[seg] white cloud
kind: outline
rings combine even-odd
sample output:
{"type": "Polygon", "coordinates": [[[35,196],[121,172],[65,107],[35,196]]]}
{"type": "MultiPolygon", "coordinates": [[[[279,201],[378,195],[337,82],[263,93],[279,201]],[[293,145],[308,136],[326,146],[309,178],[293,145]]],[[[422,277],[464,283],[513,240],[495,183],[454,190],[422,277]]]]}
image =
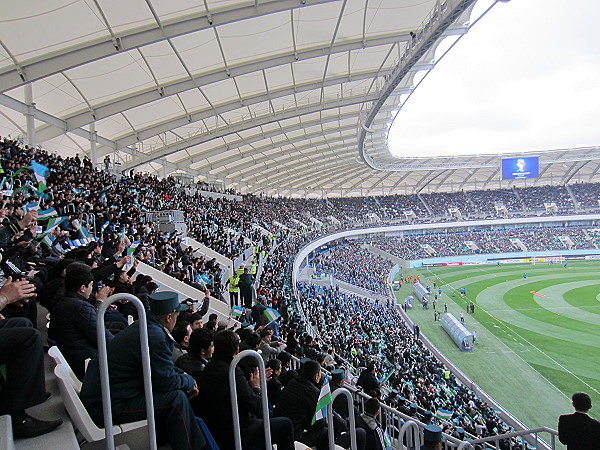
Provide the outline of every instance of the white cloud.
{"type": "Polygon", "coordinates": [[[600,2],[592,0],[514,0],[508,3],[499,3],[456,45],[427,77],[401,110],[390,133],[389,149],[397,155],[440,155],[515,152],[600,144],[600,128],[596,123],[600,113],[600,40],[597,35],[597,19],[600,15],[600,2]]]}

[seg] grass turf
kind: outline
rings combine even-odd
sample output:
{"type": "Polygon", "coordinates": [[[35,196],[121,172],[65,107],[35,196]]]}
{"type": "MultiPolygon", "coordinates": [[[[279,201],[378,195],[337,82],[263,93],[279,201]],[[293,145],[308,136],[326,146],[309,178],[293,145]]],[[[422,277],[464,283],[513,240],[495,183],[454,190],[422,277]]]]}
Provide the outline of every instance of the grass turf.
{"type": "MultiPolygon", "coordinates": [[[[415,308],[407,313],[418,323],[423,333],[462,370],[509,411],[530,427],[546,426],[556,428],[558,415],[571,412],[570,397],[574,391],[584,391],[589,393],[596,408],[600,410],[600,281],[597,275],[600,262],[571,262],[566,269],[560,264],[525,264],[492,266],[488,265],[407,269],[402,271],[405,277],[419,275],[424,286],[432,286],[434,280],[443,291],[436,309],[443,312],[444,304],[448,304],[448,311],[458,317],[461,311],[465,313],[465,324],[468,329],[477,331],[478,344],[473,352],[461,352],[442,329],[440,323],[433,321],[434,309],[422,310],[420,303],[415,300],[415,308]],[[466,305],[470,301],[476,305],[474,314],[466,314],[466,305]],[[466,299],[462,299],[458,291],[463,287],[467,289],[466,299]],[[531,291],[542,293],[545,297],[535,296],[531,291]]],[[[405,283],[401,290],[396,292],[399,302],[412,293],[412,285],[405,283]]],[[[591,416],[598,417],[596,410],[592,409],[591,416]]]]}

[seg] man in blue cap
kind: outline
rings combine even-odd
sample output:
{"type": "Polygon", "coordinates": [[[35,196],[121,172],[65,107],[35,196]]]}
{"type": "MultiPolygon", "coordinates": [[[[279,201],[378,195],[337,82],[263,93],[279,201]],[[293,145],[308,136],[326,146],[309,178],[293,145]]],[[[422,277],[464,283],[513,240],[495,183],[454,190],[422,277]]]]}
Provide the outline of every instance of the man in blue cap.
{"type": "MultiPolygon", "coordinates": [[[[171,334],[180,312],[187,309],[187,305],[180,304],[176,292],[156,292],[149,296],[150,312],[147,317],[148,339],[151,366],[155,416],[158,442],[168,441],[174,449],[204,449],[207,443],[192,410],[189,399],[198,394],[198,387],[192,376],[185,374],[179,369],[175,368],[171,358],[174,346],[174,341],[171,334]]],[[[109,371],[113,420],[114,424],[128,423],[146,419],[146,406],[145,402],[139,328],[140,322],[136,321],[116,336],[107,346],[107,355],[109,371]]],[[[98,359],[90,362],[81,391],[81,399],[95,423],[99,426],[103,426],[102,403],[98,359]]]]}
{"type": "Polygon", "coordinates": [[[430,424],[425,426],[423,430],[423,438],[424,442],[419,449],[424,450],[442,450],[444,447],[444,443],[445,439],[441,427],[434,425],[430,424]]]}

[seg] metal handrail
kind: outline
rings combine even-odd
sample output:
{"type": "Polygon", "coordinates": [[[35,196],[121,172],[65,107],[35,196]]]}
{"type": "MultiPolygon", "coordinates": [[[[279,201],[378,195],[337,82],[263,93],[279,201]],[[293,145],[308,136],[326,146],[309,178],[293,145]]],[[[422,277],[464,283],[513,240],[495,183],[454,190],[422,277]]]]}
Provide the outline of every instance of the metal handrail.
{"type": "Polygon", "coordinates": [[[253,350],[244,350],[234,357],[229,367],[229,384],[231,401],[235,448],[237,450],[242,450],[241,437],[241,432],[239,418],[239,412],[237,394],[237,387],[235,377],[235,370],[242,359],[246,357],[250,357],[255,360],[258,364],[260,378],[261,396],[261,400],[264,426],[265,444],[266,449],[272,449],[271,432],[269,418],[269,412],[267,394],[266,375],[264,361],[260,354],[253,350]]]}
{"type": "Polygon", "coordinates": [[[546,432],[550,434],[551,438],[550,449],[556,449],[556,444],[555,440],[559,433],[555,430],[547,427],[540,427],[538,428],[524,430],[476,439],[473,439],[463,443],[458,448],[458,450],[466,449],[469,450],[475,447],[471,444],[476,444],[493,442],[496,443],[496,448],[498,448],[499,441],[506,439],[510,439],[514,437],[519,437],[527,435],[535,434],[536,444],[542,444],[537,441],[537,435],[541,432],[546,432]]]}
{"type": "Polygon", "coordinates": [[[97,333],[99,368],[101,385],[104,420],[105,438],[107,450],[114,450],[114,435],[112,415],[112,408],[110,398],[110,388],[107,355],[107,348],[104,319],[105,313],[109,306],[115,302],[123,299],[128,300],[134,304],[137,310],[140,326],[140,345],[142,358],[144,386],[148,426],[149,448],[153,450],[157,449],[153,398],[152,387],[146,311],[141,301],[132,294],[120,293],[111,296],[100,304],[97,316],[97,333]]]}
{"type": "Polygon", "coordinates": [[[419,427],[415,421],[409,420],[404,423],[400,429],[398,437],[398,443],[403,443],[405,435],[409,436],[408,437],[406,446],[408,449],[413,448],[417,448],[420,444],[420,432],[419,427]]]}
{"type": "Polygon", "coordinates": [[[357,450],[356,429],[356,424],[354,411],[353,398],[351,393],[346,388],[338,388],[332,394],[332,402],[327,405],[327,415],[329,447],[329,450],[335,450],[334,421],[333,402],[337,396],[342,395],[346,396],[348,407],[350,422],[350,426],[351,450],[357,450]]]}

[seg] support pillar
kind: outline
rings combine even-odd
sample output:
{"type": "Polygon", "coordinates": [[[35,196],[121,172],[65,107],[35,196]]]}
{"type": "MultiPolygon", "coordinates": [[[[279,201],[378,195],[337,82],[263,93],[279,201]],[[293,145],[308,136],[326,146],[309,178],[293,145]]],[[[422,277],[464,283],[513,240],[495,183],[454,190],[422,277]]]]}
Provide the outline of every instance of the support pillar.
{"type": "Polygon", "coordinates": [[[26,144],[35,149],[36,148],[35,129],[34,114],[35,104],[33,101],[32,83],[29,83],[24,86],[24,90],[25,102],[27,106],[27,111],[25,114],[26,119],[27,139],[26,144]]]}
{"type": "Polygon", "coordinates": [[[93,122],[89,124],[90,138],[90,158],[93,166],[95,169],[97,162],[97,135],[94,122],[93,122]]]}
{"type": "Polygon", "coordinates": [[[163,178],[166,178],[167,176],[167,162],[166,158],[162,158],[162,174],[163,178]]]}

